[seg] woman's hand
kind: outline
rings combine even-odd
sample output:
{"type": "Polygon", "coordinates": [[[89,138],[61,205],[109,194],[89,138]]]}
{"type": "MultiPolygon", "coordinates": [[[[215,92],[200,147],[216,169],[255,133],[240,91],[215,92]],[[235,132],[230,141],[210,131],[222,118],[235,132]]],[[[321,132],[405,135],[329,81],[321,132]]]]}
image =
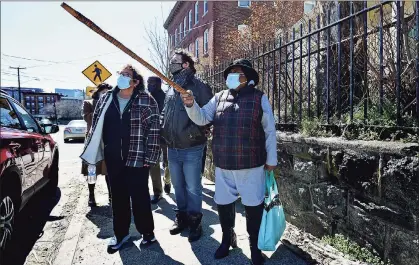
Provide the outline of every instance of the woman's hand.
{"type": "Polygon", "coordinates": [[[193,106],[194,102],[194,97],[192,91],[188,90],[189,91],[185,91],[188,93],[181,94],[182,99],[185,106],[189,108],[193,106]]]}
{"type": "Polygon", "coordinates": [[[264,167],[266,171],[270,171],[269,172],[274,170],[276,167],[277,166],[273,166],[265,164],[265,167],[264,167]]]}

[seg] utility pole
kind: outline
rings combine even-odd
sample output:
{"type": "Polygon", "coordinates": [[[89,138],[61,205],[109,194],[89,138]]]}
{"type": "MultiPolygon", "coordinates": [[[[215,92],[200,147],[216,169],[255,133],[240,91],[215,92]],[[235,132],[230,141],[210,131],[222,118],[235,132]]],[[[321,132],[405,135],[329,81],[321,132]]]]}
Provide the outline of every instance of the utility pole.
{"type": "Polygon", "coordinates": [[[27,68],[19,67],[9,67],[12,69],[17,69],[18,75],[18,89],[19,101],[22,105],[21,94],[20,79],[20,70],[26,69],[27,68]]]}

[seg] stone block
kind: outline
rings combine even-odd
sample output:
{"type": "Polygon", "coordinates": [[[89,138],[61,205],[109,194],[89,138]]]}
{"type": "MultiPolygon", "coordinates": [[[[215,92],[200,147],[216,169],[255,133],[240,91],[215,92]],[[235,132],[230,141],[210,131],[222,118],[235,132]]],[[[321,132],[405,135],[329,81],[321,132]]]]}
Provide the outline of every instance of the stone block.
{"type": "Polygon", "coordinates": [[[296,182],[295,180],[287,178],[278,178],[278,186],[280,197],[285,209],[289,212],[294,212],[298,213],[305,212],[312,212],[312,203],[309,188],[306,184],[300,182],[296,182]]]}
{"type": "Polygon", "coordinates": [[[390,225],[394,226],[398,226],[405,229],[412,231],[416,231],[416,217],[410,212],[405,209],[395,206],[381,205],[372,201],[372,200],[351,195],[349,202],[353,205],[361,209],[370,216],[384,220],[390,225]]]}
{"type": "Polygon", "coordinates": [[[315,147],[313,146],[309,148],[308,153],[313,160],[317,160],[326,161],[327,157],[327,153],[328,153],[326,148],[322,147],[315,147]]]}
{"type": "Polygon", "coordinates": [[[371,215],[360,207],[355,205],[349,204],[348,209],[348,226],[353,232],[359,236],[359,238],[365,240],[371,244],[375,249],[379,250],[383,250],[385,245],[386,231],[386,224],[381,220],[371,215]]]}
{"type": "Polygon", "coordinates": [[[278,176],[283,177],[287,177],[292,176],[293,164],[294,164],[293,157],[293,156],[283,150],[277,152],[278,165],[277,170],[275,175],[278,176]]]}
{"type": "Polygon", "coordinates": [[[383,170],[383,174],[381,179],[382,193],[382,198],[386,201],[412,212],[414,215],[419,216],[419,157],[403,157],[401,158],[390,158],[383,170]]]}
{"type": "Polygon", "coordinates": [[[317,168],[316,163],[312,161],[294,157],[293,172],[293,176],[298,179],[307,183],[315,183],[317,180],[317,168]]]}
{"type": "Polygon", "coordinates": [[[340,188],[333,185],[325,184],[318,184],[311,187],[312,200],[314,209],[319,210],[330,218],[332,219],[339,218],[343,218],[346,216],[347,202],[346,204],[347,198],[347,192],[343,189],[340,188]]]}
{"type": "Polygon", "coordinates": [[[286,210],[285,213],[286,221],[296,226],[300,229],[310,233],[317,237],[321,238],[323,236],[330,233],[331,228],[329,222],[325,219],[320,216],[313,213],[288,213],[286,210]]]}
{"type": "Polygon", "coordinates": [[[317,181],[315,182],[322,182],[330,180],[330,178],[331,174],[329,172],[327,162],[323,161],[318,161],[317,164],[317,172],[318,170],[317,177],[317,181]]]}
{"type": "Polygon", "coordinates": [[[379,157],[366,154],[367,153],[359,153],[349,150],[348,149],[343,156],[341,164],[339,166],[338,175],[338,179],[358,191],[371,197],[379,196],[378,183],[379,161],[379,157]]]}
{"type": "Polygon", "coordinates": [[[387,248],[387,256],[392,264],[404,264],[408,265],[419,264],[419,235],[414,233],[396,229],[391,229],[389,238],[387,242],[388,243],[387,248]]]}

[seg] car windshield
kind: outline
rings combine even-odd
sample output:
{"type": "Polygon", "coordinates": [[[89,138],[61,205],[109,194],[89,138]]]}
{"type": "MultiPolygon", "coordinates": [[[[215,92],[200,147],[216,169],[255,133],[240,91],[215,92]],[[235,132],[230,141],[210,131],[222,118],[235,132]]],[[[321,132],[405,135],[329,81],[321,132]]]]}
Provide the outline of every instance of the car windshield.
{"type": "Polygon", "coordinates": [[[75,120],[71,121],[68,125],[68,126],[81,127],[86,127],[87,125],[87,123],[83,120],[75,120]]]}
{"type": "Polygon", "coordinates": [[[52,121],[48,119],[42,119],[40,122],[40,123],[45,124],[52,124],[52,121]]]}

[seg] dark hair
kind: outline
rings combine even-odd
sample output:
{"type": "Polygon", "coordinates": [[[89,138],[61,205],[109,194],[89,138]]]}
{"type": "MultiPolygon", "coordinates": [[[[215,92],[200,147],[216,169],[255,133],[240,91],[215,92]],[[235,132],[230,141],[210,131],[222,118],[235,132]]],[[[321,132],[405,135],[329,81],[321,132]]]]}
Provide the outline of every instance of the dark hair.
{"type": "Polygon", "coordinates": [[[112,86],[107,83],[102,83],[97,86],[97,90],[92,94],[92,98],[95,99],[99,99],[99,96],[100,92],[101,92],[106,89],[108,90],[112,90],[113,88],[112,86]]]}
{"type": "Polygon", "coordinates": [[[182,63],[188,62],[189,63],[189,67],[195,74],[196,72],[196,70],[194,66],[195,64],[195,60],[192,54],[187,51],[183,49],[180,49],[175,51],[175,55],[181,55],[182,63]]]}
{"type": "Polygon", "coordinates": [[[133,72],[133,76],[132,79],[134,80],[138,80],[139,82],[139,83],[135,88],[135,90],[139,91],[143,91],[145,90],[144,81],[143,77],[141,76],[136,68],[130,64],[128,64],[123,68],[125,69],[127,68],[133,72]]]}

